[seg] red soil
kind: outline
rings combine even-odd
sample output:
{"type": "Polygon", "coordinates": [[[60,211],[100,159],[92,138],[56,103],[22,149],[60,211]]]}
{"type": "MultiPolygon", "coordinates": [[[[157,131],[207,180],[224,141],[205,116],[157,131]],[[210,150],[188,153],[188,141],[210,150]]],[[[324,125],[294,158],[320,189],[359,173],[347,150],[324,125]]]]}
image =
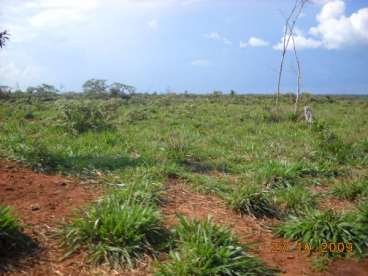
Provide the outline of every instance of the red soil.
{"type": "Polygon", "coordinates": [[[330,267],[331,272],[321,273],[313,272],[310,263],[310,258],[306,255],[295,252],[280,252],[276,253],[271,250],[273,242],[284,242],[284,240],[279,238],[275,238],[267,228],[267,224],[273,223],[269,219],[268,221],[256,219],[249,216],[241,216],[235,213],[231,210],[219,199],[213,196],[205,195],[192,192],[182,184],[176,182],[176,180],[169,180],[167,184],[167,196],[168,200],[167,204],[163,207],[162,211],[165,216],[167,224],[171,226],[177,223],[176,213],[182,214],[190,218],[204,219],[211,216],[216,223],[230,227],[243,243],[256,242],[253,253],[265,261],[269,266],[279,268],[284,275],[368,275],[368,262],[358,263],[346,260],[332,263],[330,267]]]}
{"type": "Polygon", "coordinates": [[[63,261],[61,259],[64,253],[59,247],[52,234],[59,224],[74,210],[95,199],[102,192],[97,189],[77,184],[75,180],[71,178],[66,178],[59,176],[52,176],[36,173],[27,168],[23,168],[18,164],[14,162],[4,161],[0,161],[0,204],[13,207],[15,213],[20,219],[24,226],[24,232],[35,240],[40,248],[27,257],[23,259],[12,268],[7,274],[20,275],[79,275],[84,266],[82,255],[78,255],[63,261]]]}

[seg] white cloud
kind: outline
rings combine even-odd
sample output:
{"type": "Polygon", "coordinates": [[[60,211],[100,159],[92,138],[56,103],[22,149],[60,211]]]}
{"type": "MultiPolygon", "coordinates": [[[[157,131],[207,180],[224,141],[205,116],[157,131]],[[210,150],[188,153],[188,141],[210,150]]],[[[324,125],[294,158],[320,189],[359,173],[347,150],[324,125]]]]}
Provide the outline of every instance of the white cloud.
{"type": "Polygon", "coordinates": [[[210,65],[210,61],[206,59],[195,59],[197,60],[193,60],[191,63],[192,66],[201,67],[206,67],[210,65]]]}
{"type": "Polygon", "coordinates": [[[216,32],[210,32],[212,33],[205,34],[204,37],[211,40],[220,41],[223,43],[227,45],[231,45],[232,43],[232,41],[231,41],[227,38],[221,35],[220,33],[216,32]]]}
{"type": "MultiPolygon", "coordinates": [[[[296,34],[294,37],[295,45],[297,50],[311,48],[313,49],[321,47],[323,44],[323,42],[312,38],[307,38],[301,34],[296,34]]],[[[281,41],[277,44],[272,47],[276,50],[282,50],[283,48],[283,38],[281,38],[281,41]]],[[[291,39],[288,46],[288,50],[292,50],[293,48],[292,40],[291,39]]]]}
{"type": "Polygon", "coordinates": [[[310,34],[321,39],[323,43],[323,46],[329,49],[336,49],[351,45],[364,44],[368,44],[368,8],[363,8],[354,13],[350,16],[345,16],[345,3],[341,0],[335,0],[329,2],[324,5],[321,11],[317,16],[317,20],[319,23],[316,27],[312,27],[309,31],[310,34]]]}
{"type": "Polygon", "coordinates": [[[253,47],[265,47],[269,45],[269,42],[266,41],[260,38],[254,37],[250,37],[248,41],[249,42],[240,42],[240,48],[253,47]]]}
{"type": "MultiPolygon", "coordinates": [[[[296,30],[295,41],[297,49],[316,48],[338,49],[347,46],[362,44],[368,44],[368,8],[363,8],[348,16],[346,14],[346,6],[344,1],[340,0],[315,0],[314,2],[323,5],[320,11],[316,17],[318,25],[309,29],[308,33],[309,37],[306,36],[298,30],[296,30]]],[[[273,46],[274,49],[279,50],[283,48],[283,37],[278,44],[273,46]]],[[[292,49],[292,42],[290,41],[288,49],[292,49]]]]}
{"type": "Polygon", "coordinates": [[[0,85],[9,85],[15,88],[18,83],[23,87],[31,84],[35,84],[42,81],[41,79],[42,73],[42,68],[26,54],[12,53],[8,53],[4,50],[0,55],[1,64],[0,69],[0,85]]]}
{"type": "Polygon", "coordinates": [[[158,22],[158,20],[157,19],[153,19],[148,22],[148,27],[153,30],[157,30],[159,25],[158,22]]]}

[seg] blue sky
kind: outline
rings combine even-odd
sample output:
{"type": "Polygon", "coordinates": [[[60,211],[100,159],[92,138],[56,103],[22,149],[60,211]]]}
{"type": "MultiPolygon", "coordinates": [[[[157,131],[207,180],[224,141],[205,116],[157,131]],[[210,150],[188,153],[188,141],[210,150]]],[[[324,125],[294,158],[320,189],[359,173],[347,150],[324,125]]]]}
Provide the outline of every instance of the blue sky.
{"type": "MultiPolygon", "coordinates": [[[[100,78],[134,85],[141,91],[176,91],[209,92],[216,90],[250,93],[271,93],[275,91],[277,73],[281,53],[277,45],[281,40],[283,28],[283,17],[292,7],[294,1],[253,0],[70,0],[0,0],[0,29],[8,29],[12,34],[10,43],[0,54],[0,84],[23,87],[45,83],[50,83],[64,90],[80,90],[84,81],[91,78],[100,78]]],[[[368,0],[314,0],[305,9],[297,25],[296,42],[303,68],[303,90],[318,93],[368,93],[367,67],[368,63],[368,0]]],[[[296,68],[290,51],[286,64],[285,75],[282,86],[284,91],[295,91],[296,68]]]]}

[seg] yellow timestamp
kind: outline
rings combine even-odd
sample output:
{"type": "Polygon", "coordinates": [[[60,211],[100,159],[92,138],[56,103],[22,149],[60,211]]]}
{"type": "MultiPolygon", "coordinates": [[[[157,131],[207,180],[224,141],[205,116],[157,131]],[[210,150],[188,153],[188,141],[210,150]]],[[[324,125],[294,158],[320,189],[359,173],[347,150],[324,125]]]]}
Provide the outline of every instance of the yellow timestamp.
{"type": "Polygon", "coordinates": [[[335,242],[324,242],[320,244],[318,248],[313,248],[311,244],[306,242],[295,242],[285,241],[277,241],[271,242],[271,252],[276,253],[285,253],[296,252],[301,254],[305,254],[309,255],[313,252],[324,253],[353,253],[353,243],[335,242]]]}

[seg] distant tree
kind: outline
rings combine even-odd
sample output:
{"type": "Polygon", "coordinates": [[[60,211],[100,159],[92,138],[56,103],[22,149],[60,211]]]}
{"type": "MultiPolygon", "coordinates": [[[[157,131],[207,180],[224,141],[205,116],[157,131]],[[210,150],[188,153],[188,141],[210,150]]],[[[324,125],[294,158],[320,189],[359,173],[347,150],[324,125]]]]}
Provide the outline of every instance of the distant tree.
{"type": "Polygon", "coordinates": [[[117,82],[115,82],[109,86],[109,91],[113,96],[128,97],[135,93],[136,91],[135,87],[117,82]]]}
{"type": "Polygon", "coordinates": [[[90,94],[94,95],[103,94],[107,92],[108,85],[106,84],[106,80],[98,79],[89,79],[91,80],[87,80],[83,85],[83,90],[85,94],[90,94]]]}
{"type": "Polygon", "coordinates": [[[36,93],[43,94],[56,94],[58,92],[58,88],[57,90],[53,85],[45,84],[43,84],[39,86],[35,89],[37,89],[36,93]]]}
{"type": "Polygon", "coordinates": [[[0,48],[3,48],[5,45],[7,41],[8,39],[9,41],[9,34],[6,30],[2,32],[0,32],[0,48]]]}

